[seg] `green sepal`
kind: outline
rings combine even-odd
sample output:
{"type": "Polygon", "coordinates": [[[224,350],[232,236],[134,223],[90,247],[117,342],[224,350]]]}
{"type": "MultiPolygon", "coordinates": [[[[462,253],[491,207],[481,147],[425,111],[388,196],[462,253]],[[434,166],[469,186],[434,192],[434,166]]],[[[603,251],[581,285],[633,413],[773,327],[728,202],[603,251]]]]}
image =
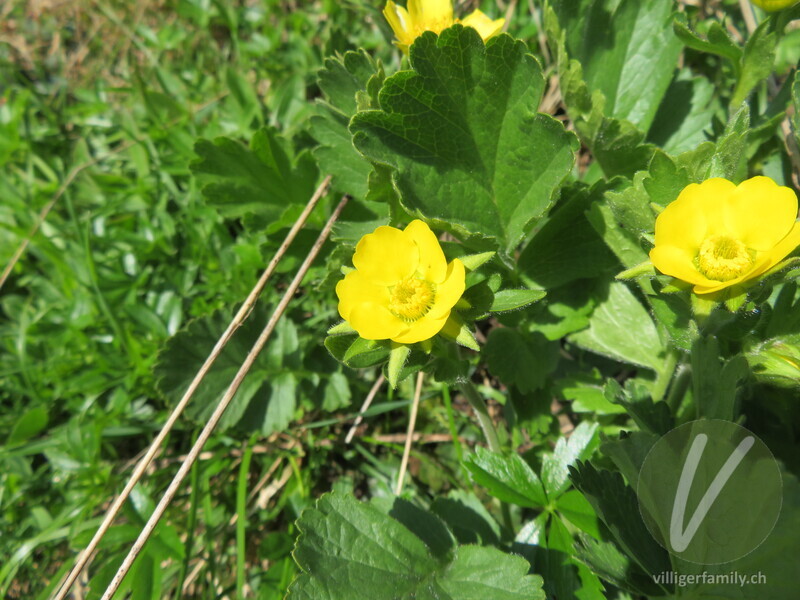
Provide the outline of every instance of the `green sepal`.
{"type": "Polygon", "coordinates": [[[468,310],[472,308],[472,304],[462,296],[456,303],[453,307],[457,310],[468,310]]]}
{"type": "Polygon", "coordinates": [[[743,288],[735,285],[730,291],[728,296],[725,300],[725,307],[732,313],[737,312],[745,303],[747,299],[747,291],[743,288]]]}
{"type": "Polygon", "coordinates": [[[656,275],[655,270],[650,260],[647,260],[616,275],[615,279],[622,280],[633,279],[645,276],[651,277],[656,275]]]}
{"type": "Polygon", "coordinates": [[[654,214],[658,215],[665,210],[665,207],[661,205],[654,202],[649,202],[649,206],[654,213],[654,214]]]}
{"type": "Polygon", "coordinates": [[[464,265],[467,270],[472,271],[478,268],[493,258],[496,253],[493,251],[486,252],[462,256],[458,258],[464,265]]]}
{"type": "Polygon", "coordinates": [[[673,278],[669,283],[665,285],[661,288],[660,292],[664,294],[671,294],[680,292],[688,290],[694,285],[690,283],[683,281],[679,279],[673,278]]]}
{"type": "Polygon", "coordinates": [[[693,293],[691,296],[691,301],[692,311],[696,317],[702,320],[706,319],[717,306],[719,304],[716,294],[700,295],[693,293]]]}
{"type": "Polygon", "coordinates": [[[341,322],[333,326],[327,331],[327,335],[344,335],[353,334],[357,333],[355,329],[346,321],[341,321],[341,322]]]}
{"type": "Polygon", "coordinates": [[[489,312],[505,312],[519,309],[529,305],[545,297],[547,292],[543,290],[527,289],[508,289],[495,292],[489,312]]]}
{"type": "Polygon", "coordinates": [[[440,333],[446,338],[475,351],[480,351],[478,343],[472,332],[471,328],[452,312],[440,333]]]}
{"type": "Polygon", "coordinates": [[[343,265],[340,268],[341,273],[346,276],[349,272],[355,271],[355,268],[343,265]]]}
{"type": "Polygon", "coordinates": [[[402,369],[411,351],[410,346],[403,344],[392,342],[387,367],[387,378],[393,389],[397,387],[402,369]]]}

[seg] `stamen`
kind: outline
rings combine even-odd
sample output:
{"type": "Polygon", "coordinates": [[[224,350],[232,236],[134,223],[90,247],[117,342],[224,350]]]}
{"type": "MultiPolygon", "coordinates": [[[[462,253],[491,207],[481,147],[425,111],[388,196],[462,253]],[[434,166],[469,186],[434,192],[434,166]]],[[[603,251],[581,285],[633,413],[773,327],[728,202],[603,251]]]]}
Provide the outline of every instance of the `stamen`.
{"type": "Polygon", "coordinates": [[[700,247],[695,263],[699,271],[711,280],[724,282],[734,279],[745,273],[752,267],[754,260],[754,253],[747,248],[741,241],[725,235],[715,235],[703,241],[700,247]]]}
{"type": "Polygon", "coordinates": [[[398,317],[406,321],[416,321],[427,313],[433,305],[435,297],[435,292],[433,284],[422,279],[409,278],[395,285],[390,291],[389,310],[398,317]]]}

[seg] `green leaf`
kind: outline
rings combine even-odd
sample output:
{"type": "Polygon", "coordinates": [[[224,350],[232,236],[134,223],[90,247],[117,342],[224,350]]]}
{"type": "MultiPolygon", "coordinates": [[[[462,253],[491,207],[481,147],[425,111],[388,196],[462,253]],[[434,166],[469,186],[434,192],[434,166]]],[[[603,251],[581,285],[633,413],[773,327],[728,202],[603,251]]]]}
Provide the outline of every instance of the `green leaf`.
{"type": "Polygon", "coordinates": [[[599,522],[596,514],[592,506],[580,492],[574,489],[566,492],[556,499],[556,508],[561,515],[574,525],[586,533],[597,539],[600,539],[599,522]]]}
{"type": "MultiPolygon", "coordinates": [[[[294,415],[296,381],[290,370],[299,366],[297,333],[294,324],[285,317],[279,323],[265,350],[259,356],[219,422],[222,429],[236,426],[246,430],[257,430],[270,432],[284,428],[294,415]]],[[[209,316],[190,322],[188,326],[170,339],[159,356],[155,369],[158,387],[170,403],[177,403],[228,324],[229,318],[224,312],[217,312],[209,316]]],[[[260,333],[260,328],[253,325],[264,317],[259,312],[238,329],[204,379],[186,410],[188,417],[200,422],[206,421],[234,378],[260,333]]]]}
{"type": "Polygon", "coordinates": [[[475,30],[457,25],[443,31],[439,37],[429,31],[417,38],[410,51],[411,71],[402,71],[387,79],[380,93],[381,110],[361,111],[353,117],[350,126],[356,146],[368,159],[395,167],[394,182],[406,209],[458,234],[494,238],[501,249],[508,253],[551,205],[554,192],[572,168],[577,141],[557,119],[536,112],[545,85],[540,66],[523,44],[506,35],[495,36],[485,46],[475,30]]]}
{"type": "Polygon", "coordinates": [[[600,373],[596,369],[592,372],[578,372],[572,376],[557,380],[553,384],[553,390],[556,396],[571,402],[571,408],[573,412],[579,413],[592,412],[600,415],[625,413],[625,408],[611,402],[606,398],[600,373]]]}
{"type": "Polygon", "coordinates": [[[607,297],[599,303],[591,317],[589,328],[571,335],[568,340],[586,349],[619,361],[649,368],[659,372],[663,366],[663,347],[655,325],[647,311],[623,282],[613,282],[609,285],[607,297]]]}
{"type": "Polygon", "coordinates": [[[499,291],[494,294],[494,299],[489,310],[491,312],[505,312],[519,309],[529,305],[545,297],[546,293],[544,290],[518,289],[508,289],[499,291]]]}
{"type": "Polygon", "coordinates": [[[714,85],[703,77],[694,77],[690,69],[682,69],[670,85],[648,133],[647,140],[654,143],[668,153],[675,155],[695,149],[699,144],[708,140],[715,116],[721,109],[721,104],[717,96],[714,85]]]}
{"type": "Polygon", "coordinates": [[[505,455],[489,451],[478,446],[475,452],[465,464],[475,482],[488,490],[490,494],[499,500],[520,506],[532,508],[546,506],[547,500],[543,485],[536,474],[522,457],[515,453],[505,455]]]}
{"type": "Polygon", "coordinates": [[[749,38],[745,46],[740,76],[731,99],[731,106],[736,107],[745,101],[754,87],[771,74],[774,66],[776,49],[778,38],[775,32],[771,30],[771,24],[770,20],[764,20],[749,38]]]}
{"type": "Polygon", "coordinates": [[[423,541],[398,521],[375,508],[352,497],[333,493],[322,496],[313,508],[306,509],[297,521],[300,533],[293,556],[304,573],[291,585],[287,599],[344,600],[483,600],[544,600],[541,577],[528,575],[529,565],[523,558],[506,554],[492,547],[460,546],[443,557],[437,558],[423,541]]]}
{"type": "Polygon", "coordinates": [[[743,51],[733,40],[725,28],[717,21],[710,20],[705,39],[692,31],[688,26],[685,13],[677,13],[673,26],[675,33],[684,45],[697,51],[714,54],[728,59],[738,72],[743,51]]]}
{"type": "Polygon", "coordinates": [[[760,380],[783,387],[796,388],[800,387],[800,336],[787,336],[785,337],[772,338],[751,348],[746,354],[746,358],[755,377],[760,380]]]}
{"type": "Polygon", "coordinates": [[[641,429],[660,435],[664,435],[674,427],[674,421],[668,406],[664,401],[653,402],[649,393],[644,387],[634,380],[630,380],[626,382],[625,388],[622,388],[616,380],[610,379],[606,382],[605,395],[608,401],[623,406],[641,429]]]}
{"type": "Polygon", "coordinates": [[[352,143],[352,137],[348,129],[349,120],[358,109],[356,97],[359,93],[367,93],[368,82],[374,77],[380,82],[384,77],[382,67],[364,51],[355,52],[347,52],[341,57],[327,58],[318,75],[318,82],[326,100],[318,107],[321,113],[310,118],[310,133],[320,144],[313,152],[322,172],[334,175],[333,187],[341,193],[347,193],[356,198],[365,199],[369,190],[368,182],[374,167],[358,153],[352,143]]]}
{"type": "Polygon", "coordinates": [[[724,177],[736,183],[740,182],[746,175],[746,153],[750,122],[749,108],[747,104],[743,104],[726,126],[725,130],[717,142],[716,150],[711,160],[711,165],[707,177],[724,177]]]}
{"type": "Polygon", "coordinates": [[[585,422],[579,424],[573,431],[569,438],[559,437],[553,453],[544,455],[542,459],[542,479],[548,498],[554,499],[561,495],[570,485],[569,476],[569,467],[575,465],[578,460],[586,460],[598,446],[598,423],[585,422]]]}
{"type": "Polygon", "coordinates": [[[692,371],[693,399],[698,411],[698,416],[733,421],[738,413],[736,409],[737,392],[741,389],[741,385],[748,377],[749,371],[746,359],[739,354],[726,362],[719,360],[719,344],[715,337],[708,336],[697,339],[692,349],[691,357],[692,371]]]}
{"type": "Polygon", "coordinates": [[[191,170],[203,180],[209,182],[202,189],[207,199],[224,217],[234,218],[253,213],[258,214],[265,219],[276,219],[292,204],[305,204],[313,193],[317,179],[317,169],[309,154],[304,153],[293,159],[287,144],[274,130],[265,128],[254,133],[249,149],[233,139],[221,137],[212,141],[200,139],[195,145],[195,152],[198,157],[190,164],[191,170]]]}
{"type": "Polygon", "coordinates": [[[502,327],[491,330],[483,350],[490,371],[505,383],[516,385],[523,394],[541,388],[545,383],[548,375],[556,366],[558,359],[558,343],[547,340],[544,335],[538,332],[526,334],[511,328],[502,327]]]}
{"type": "Polygon", "coordinates": [[[673,4],[662,0],[551,0],[551,4],[564,33],[567,55],[581,63],[585,80],[591,91],[600,91],[605,99],[604,112],[606,116],[626,120],[645,131],[650,127],[659,104],[669,84],[681,50],[681,44],[674,34],[672,28],[673,4]]]}
{"type": "Polygon", "coordinates": [[[36,436],[47,427],[49,419],[47,411],[43,408],[37,407],[24,412],[21,417],[17,419],[4,445],[10,446],[24,442],[36,436]]]}
{"type": "Polygon", "coordinates": [[[639,236],[633,232],[620,226],[609,204],[597,202],[592,204],[587,214],[587,218],[595,229],[603,238],[606,243],[624,267],[630,268],[649,260],[648,254],[642,249],[639,236]]]}
{"type": "Polygon", "coordinates": [[[330,412],[336,411],[349,405],[351,401],[351,392],[347,377],[342,372],[336,372],[331,374],[325,389],[323,401],[323,409],[330,412]]]}
{"type": "Polygon", "coordinates": [[[467,544],[492,545],[496,546],[500,544],[501,531],[497,522],[483,505],[482,501],[472,493],[464,490],[454,489],[445,497],[438,496],[431,504],[431,511],[437,515],[446,522],[460,543],[467,544]]]}
{"type": "Polygon", "coordinates": [[[622,589],[644,596],[648,590],[658,595],[664,594],[662,589],[654,588],[651,577],[642,570],[640,566],[623,553],[614,543],[607,541],[599,541],[584,535],[579,537],[579,542],[574,545],[576,558],[588,566],[603,579],[622,589]]]}
{"type": "Polygon", "coordinates": [[[618,267],[618,262],[585,216],[585,211],[601,198],[609,186],[603,182],[589,188],[581,184],[565,188],[562,192],[562,200],[544,224],[535,234],[520,255],[518,262],[520,273],[530,286],[551,289],[579,279],[595,277],[604,272],[610,273],[618,267]]]}
{"type": "MultiPolygon", "coordinates": [[[[634,491],[624,483],[620,473],[598,470],[588,462],[581,462],[569,470],[573,483],[587,498],[620,547],[631,561],[638,563],[646,573],[652,575],[671,569],[668,552],[660,546],[650,534],[641,516],[634,491]]],[[[647,586],[651,593],[658,594],[659,589],[651,579],[642,578],[641,583],[647,586]]]]}

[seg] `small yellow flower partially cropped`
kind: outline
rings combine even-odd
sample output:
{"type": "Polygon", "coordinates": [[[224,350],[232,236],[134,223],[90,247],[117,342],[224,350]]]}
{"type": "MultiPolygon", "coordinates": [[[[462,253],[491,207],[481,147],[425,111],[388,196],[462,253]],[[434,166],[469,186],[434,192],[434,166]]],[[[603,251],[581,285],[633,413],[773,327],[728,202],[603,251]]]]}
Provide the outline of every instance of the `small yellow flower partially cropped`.
{"type": "Polygon", "coordinates": [[[756,5],[768,12],[773,12],[785,9],[797,4],[799,0],[750,0],[756,5]]]}
{"type": "Polygon", "coordinates": [[[441,331],[448,319],[452,309],[465,290],[465,266],[456,258],[448,264],[436,236],[424,222],[415,219],[403,230],[387,226],[378,227],[373,233],[365,235],[358,243],[353,258],[355,269],[347,274],[336,286],[339,313],[363,338],[371,340],[392,340],[399,343],[410,344],[431,338],[441,331]]]}
{"type": "Polygon", "coordinates": [[[456,23],[460,23],[468,27],[473,27],[485,41],[500,32],[505,21],[503,18],[493,20],[481,11],[476,9],[462,20],[454,18],[452,0],[408,0],[407,9],[397,5],[392,1],[387,2],[383,12],[397,39],[396,43],[407,55],[409,47],[417,37],[426,31],[431,31],[437,34],[456,23]]]}
{"type": "Polygon", "coordinates": [[[680,194],[657,218],[655,226],[655,246],[650,253],[651,261],[659,271],[694,285],[693,291],[698,294],[709,294],[750,280],[763,274],[793,251],[800,243],[800,224],[797,220],[798,202],[796,194],[789,188],[777,185],[771,178],[761,176],[747,180],[737,186],[726,179],[715,178],[687,186],[680,194]]]}

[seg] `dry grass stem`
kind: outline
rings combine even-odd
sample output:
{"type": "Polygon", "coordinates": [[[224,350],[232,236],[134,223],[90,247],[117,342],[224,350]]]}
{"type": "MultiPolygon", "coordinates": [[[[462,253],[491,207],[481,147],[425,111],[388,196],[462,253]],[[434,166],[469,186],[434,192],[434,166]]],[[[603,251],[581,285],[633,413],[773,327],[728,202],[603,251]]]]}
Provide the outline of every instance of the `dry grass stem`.
{"type": "Polygon", "coordinates": [[[216,426],[251,368],[298,289],[305,275],[318,254],[348,200],[346,195],[340,202],[327,222],[293,280],[288,287],[265,327],[254,344],[230,385],[199,435],[196,441],[153,512],[102,596],[101,600],[110,600],[114,595],[177,492],[216,426]]]}
{"type": "Polygon", "coordinates": [[[164,441],[202,381],[228,342],[250,313],[256,301],[281,259],[319,201],[324,195],[332,178],[328,175],[319,186],[256,284],[216,344],[178,403],[140,461],[120,494],[108,510],[99,528],[85,549],[80,553],[74,566],[53,600],[63,600],[74,583],[79,573],[86,567],[90,558],[118,514],[134,487],[142,477],[152,461],[159,451],[164,441]]]}
{"type": "Polygon", "coordinates": [[[348,444],[352,441],[358,427],[363,420],[364,414],[369,408],[385,380],[385,377],[381,374],[375,382],[369,392],[359,411],[359,414],[354,421],[345,439],[345,443],[348,444]]]}
{"type": "Polygon", "coordinates": [[[417,376],[415,392],[409,419],[408,431],[406,437],[405,445],[397,480],[395,490],[395,494],[399,496],[402,490],[413,440],[415,426],[421,394],[424,376],[424,372],[420,371],[417,376]]]}

